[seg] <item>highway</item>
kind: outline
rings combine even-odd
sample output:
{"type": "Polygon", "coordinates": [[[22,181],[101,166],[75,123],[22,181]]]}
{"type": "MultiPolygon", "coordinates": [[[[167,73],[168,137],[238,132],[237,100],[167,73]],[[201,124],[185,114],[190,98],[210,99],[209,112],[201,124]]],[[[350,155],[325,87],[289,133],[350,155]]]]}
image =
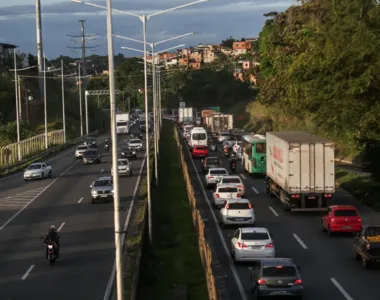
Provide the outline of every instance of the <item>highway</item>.
{"type": "MultiPolygon", "coordinates": [[[[266,227],[273,234],[278,257],[291,257],[300,268],[300,272],[304,283],[305,293],[304,300],[311,300],[331,299],[338,300],[379,300],[379,291],[377,285],[380,279],[380,269],[371,269],[367,270],[362,267],[361,262],[357,262],[352,248],[353,236],[349,235],[327,237],[326,233],[322,232],[321,221],[321,214],[309,213],[289,213],[284,211],[277,198],[270,198],[266,193],[264,177],[252,177],[243,172],[238,174],[242,179],[246,188],[246,196],[254,206],[257,221],[255,226],[266,227]]],[[[207,202],[202,207],[207,208],[209,217],[206,226],[210,227],[214,233],[213,240],[218,250],[218,258],[223,264],[226,274],[229,293],[232,299],[251,299],[249,272],[249,263],[233,263],[229,253],[230,249],[229,234],[233,234],[236,228],[222,229],[216,222],[215,216],[218,215],[218,210],[212,208],[209,201],[212,197],[212,192],[204,189],[204,176],[201,170],[201,163],[197,160],[192,160],[185,146],[185,156],[191,173],[196,168],[198,180],[194,187],[197,195],[207,202]]],[[[349,204],[354,205],[359,208],[365,224],[378,224],[380,215],[368,208],[363,206],[345,191],[338,188],[334,204],[349,204]]],[[[227,160],[220,151],[210,152],[210,156],[218,156],[223,159],[224,167],[229,169],[227,160]]]]}
{"type": "MultiPolygon", "coordinates": [[[[103,154],[101,164],[83,166],[74,156],[74,150],[70,149],[61,153],[49,160],[53,169],[53,178],[30,182],[24,182],[21,174],[1,179],[0,220],[0,299],[14,300],[31,299],[103,299],[114,263],[114,203],[91,204],[89,185],[101,174],[110,174],[111,151],[103,154]],[[59,229],[61,237],[61,258],[51,267],[44,256],[45,250],[41,237],[47,234],[48,227],[54,224],[59,229]]],[[[122,226],[126,219],[140,174],[145,152],[140,151],[138,160],[133,161],[133,176],[129,178],[120,178],[121,212],[122,226]]],[[[103,150],[103,145],[99,144],[99,149],[103,150]]],[[[118,140],[126,140],[125,136],[118,140]]]]}

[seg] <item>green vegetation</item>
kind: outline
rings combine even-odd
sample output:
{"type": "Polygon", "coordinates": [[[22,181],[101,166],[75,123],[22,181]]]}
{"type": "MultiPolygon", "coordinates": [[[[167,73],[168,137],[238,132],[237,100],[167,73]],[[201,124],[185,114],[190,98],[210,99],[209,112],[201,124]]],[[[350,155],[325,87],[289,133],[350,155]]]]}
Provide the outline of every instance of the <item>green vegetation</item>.
{"type": "Polygon", "coordinates": [[[357,198],[361,203],[380,211],[380,204],[379,200],[380,194],[380,184],[372,175],[366,174],[356,172],[345,169],[336,169],[336,178],[337,182],[340,186],[356,198],[357,198]]]}
{"type": "Polygon", "coordinates": [[[340,151],[338,156],[355,158],[371,140],[378,140],[380,136],[380,120],[378,116],[380,112],[380,89],[378,83],[380,79],[380,40],[379,36],[380,18],[380,7],[372,0],[349,1],[343,0],[330,1],[322,0],[309,1],[304,0],[297,6],[293,6],[283,13],[273,12],[265,15],[269,18],[260,34],[259,41],[261,82],[259,100],[250,105],[251,123],[255,131],[301,129],[320,134],[335,141],[340,151]]]}
{"type": "Polygon", "coordinates": [[[153,247],[144,244],[143,255],[141,261],[138,295],[138,299],[176,300],[180,299],[197,300],[208,299],[208,294],[203,267],[201,262],[196,235],[193,227],[191,210],[188,200],[186,186],[179,165],[179,155],[172,125],[164,121],[160,144],[160,165],[165,167],[159,169],[159,186],[152,191],[153,239],[153,247]]]}

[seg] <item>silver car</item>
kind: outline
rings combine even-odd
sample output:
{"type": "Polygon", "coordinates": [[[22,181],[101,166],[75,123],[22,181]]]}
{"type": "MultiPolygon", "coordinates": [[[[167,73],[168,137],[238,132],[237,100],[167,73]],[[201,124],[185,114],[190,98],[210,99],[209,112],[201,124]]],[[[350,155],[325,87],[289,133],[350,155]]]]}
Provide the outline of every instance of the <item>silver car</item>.
{"type": "Polygon", "coordinates": [[[255,215],[254,210],[248,199],[236,198],[234,199],[227,199],[224,206],[220,211],[220,218],[219,218],[221,226],[223,227],[227,225],[248,225],[253,226],[255,223],[255,215]]]}
{"type": "Polygon", "coordinates": [[[219,185],[228,183],[231,184],[235,184],[238,189],[239,193],[241,193],[241,196],[244,197],[245,193],[245,188],[244,184],[239,176],[224,176],[223,178],[222,176],[216,186],[216,187],[219,185]]]}
{"type": "Polygon", "coordinates": [[[266,228],[256,227],[251,227],[247,228],[240,228],[232,235],[231,242],[231,255],[235,262],[240,261],[252,261],[263,258],[271,258],[275,257],[276,252],[273,240],[271,235],[266,228]]]}
{"type": "Polygon", "coordinates": [[[213,206],[216,207],[223,207],[228,199],[232,199],[237,198],[242,196],[237,187],[236,184],[232,184],[230,183],[228,184],[221,184],[217,186],[215,191],[213,194],[213,206]]]}
{"type": "Polygon", "coordinates": [[[142,148],[142,141],[139,139],[132,139],[128,142],[127,147],[130,149],[137,150],[141,150],[142,148]]]}
{"type": "Polygon", "coordinates": [[[113,181],[111,176],[104,176],[100,177],[96,180],[90,185],[91,191],[92,204],[103,201],[107,200],[108,201],[113,200],[114,193],[113,188],[113,181]]]}
{"type": "Polygon", "coordinates": [[[219,181],[222,176],[226,176],[229,175],[229,174],[225,168],[210,168],[207,173],[206,172],[205,179],[206,187],[209,188],[216,185],[219,181]]]}
{"type": "Polygon", "coordinates": [[[82,158],[84,153],[85,152],[91,148],[87,145],[79,145],[76,150],[75,153],[75,157],[78,158],[82,158]]]}
{"type": "MultiPolygon", "coordinates": [[[[122,158],[120,159],[118,159],[118,172],[119,176],[132,176],[132,164],[128,159],[122,158]]],[[[112,167],[111,170],[111,174],[114,174],[113,171],[112,167]]]]}

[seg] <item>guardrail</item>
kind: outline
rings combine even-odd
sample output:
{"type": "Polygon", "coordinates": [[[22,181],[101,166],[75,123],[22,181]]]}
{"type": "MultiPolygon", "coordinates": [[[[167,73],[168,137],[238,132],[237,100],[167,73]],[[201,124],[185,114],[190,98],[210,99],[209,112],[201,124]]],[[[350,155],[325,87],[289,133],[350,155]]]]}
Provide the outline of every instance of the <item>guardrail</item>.
{"type": "MultiPolygon", "coordinates": [[[[82,141],[86,138],[90,136],[94,136],[98,135],[98,131],[96,131],[88,135],[71,140],[63,144],[61,144],[57,146],[52,147],[44,151],[39,152],[36,154],[18,162],[4,166],[0,167],[0,173],[5,173],[12,170],[16,169],[19,167],[32,162],[36,160],[41,159],[53,153],[71,146],[76,144],[82,141]]],[[[1,148],[2,149],[5,147],[1,148]]]]}
{"type": "Polygon", "coordinates": [[[205,226],[200,212],[197,208],[197,203],[194,191],[191,180],[189,176],[188,168],[185,159],[182,146],[181,140],[179,136],[178,131],[176,127],[174,127],[175,137],[178,149],[180,156],[181,167],[186,185],[188,196],[189,201],[192,208],[192,214],[193,224],[196,230],[198,236],[198,240],[199,250],[206,277],[206,279],[209,297],[210,300],[215,300],[219,298],[218,293],[216,288],[215,279],[213,272],[212,265],[212,251],[210,246],[205,237],[205,226]]]}

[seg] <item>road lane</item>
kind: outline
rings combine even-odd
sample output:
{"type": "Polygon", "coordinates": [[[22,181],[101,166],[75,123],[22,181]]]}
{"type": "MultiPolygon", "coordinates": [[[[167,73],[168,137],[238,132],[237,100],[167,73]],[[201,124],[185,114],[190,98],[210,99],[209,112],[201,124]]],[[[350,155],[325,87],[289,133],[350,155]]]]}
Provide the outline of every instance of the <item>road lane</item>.
{"type": "MultiPolygon", "coordinates": [[[[102,174],[109,174],[110,170],[109,163],[111,154],[109,152],[107,163],[84,166],[78,163],[52,186],[47,190],[0,233],[0,299],[28,299],[32,297],[36,299],[45,299],[49,294],[55,299],[101,299],[104,294],[112,267],[114,258],[114,238],[113,203],[91,204],[89,186],[96,176],[102,174]],[[44,256],[44,248],[40,236],[46,234],[48,226],[54,224],[58,227],[63,224],[61,235],[61,259],[51,268],[44,256]],[[25,279],[21,280],[33,264],[34,266],[25,279]]],[[[127,178],[120,178],[121,209],[121,219],[123,223],[126,218],[142,161],[145,152],[141,152],[139,160],[133,162],[133,168],[134,176],[127,178]]]]}
{"type": "MultiPolygon", "coordinates": [[[[328,238],[321,230],[321,215],[311,214],[285,214],[277,198],[270,198],[266,193],[264,178],[253,178],[245,174],[240,174],[246,186],[246,196],[255,206],[257,221],[256,226],[267,227],[273,233],[278,256],[293,258],[296,263],[301,266],[301,274],[305,283],[305,299],[359,299],[378,300],[378,293],[377,284],[380,274],[379,270],[365,270],[355,261],[352,246],[352,236],[328,238]]],[[[366,222],[376,224],[376,220],[380,219],[378,213],[362,206],[354,199],[342,190],[338,190],[335,204],[353,204],[359,208],[366,222]]],[[[240,280],[247,292],[247,297],[251,296],[248,290],[250,286],[248,272],[248,264],[236,264],[240,280]]],[[[234,229],[226,229],[222,231],[226,242],[229,243],[229,234],[233,234],[234,229]]],[[[210,153],[210,156],[218,156],[223,159],[224,167],[228,168],[228,163],[220,152],[210,153]]],[[[196,161],[196,167],[202,178],[200,163],[196,161]]],[[[211,192],[207,191],[208,199],[212,197],[211,192]]],[[[193,164],[189,163],[189,169],[193,164]]],[[[216,215],[219,212],[215,210],[216,215]]]]}

